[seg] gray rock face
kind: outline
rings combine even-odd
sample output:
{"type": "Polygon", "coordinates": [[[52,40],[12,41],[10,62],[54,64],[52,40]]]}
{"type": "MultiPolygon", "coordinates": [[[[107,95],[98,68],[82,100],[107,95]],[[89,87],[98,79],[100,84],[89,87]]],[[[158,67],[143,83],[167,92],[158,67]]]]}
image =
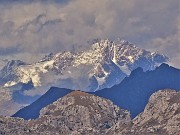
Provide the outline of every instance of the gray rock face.
{"type": "Polygon", "coordinates": [[[133,120],[134,125],[133,128],[135,131],[136,132],[145,132],[163,134],[174,135],[178,135],[180,130],[180,92],[172,91],[164,90],[166,91],[160,91],[158,92],[153,94],[150,99],[148,104],[145,109],[143,113],[142,113],[133,120]]]}
{"type": "Polygon", "coordinates": [[[140,114],[129,123],[129,125],[125,126],[123,130],[119,130],[122,128],[117,126],[112,128],[111,128],[108,134],[120,135],[124,135],[128,134],[129,135],[146,135],[144,134],[153,135],[179,135],[180,129],[180,92],[178,92],[171,90],[166,90],[162,91],[159,91],[155,93],[150,97],[149,102],[142,113],[140,114]]]}
{"type": "Polygon", "coordinates": [[[83,92],[75,91],[62,98],[42,109],[40,113],[40,117],[38,119],[26,121],[22,119],[14,118],[0,117],[0,134],[43,134],[48,134],[77,135],[86,134],[90,135],[94,135],[105,134],[108,129],[114,126],[118,123],[124,124],[130,122],[130,115],[128,111],[119,108],[110,101],[106,99],[102,98],[89,94],[83,92]]]}
{"type": "Polygon", "coordinates": [[[163,90],[155,93],[150,97],[149,102],[143,112],[136,117],[132,120],[130,120],[130,114],[126,111],[115,106],[111,101],[95,96],[82,92],[77,91],[73,92],[42,109],[40,116],[38,119],[26,121],[22,119],[18,118],[4,117],[0,117],[0,135],[15,135],[19,134],[28,135],[51,135],[49,134],[58,135],[179,135],[180,129],[180,93],[173,90],[163,90]]]}

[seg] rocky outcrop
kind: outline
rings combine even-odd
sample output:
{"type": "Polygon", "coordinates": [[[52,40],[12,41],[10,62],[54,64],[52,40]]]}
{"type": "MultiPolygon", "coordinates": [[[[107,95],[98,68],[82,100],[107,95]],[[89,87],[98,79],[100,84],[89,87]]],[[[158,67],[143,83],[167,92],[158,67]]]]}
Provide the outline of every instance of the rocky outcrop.
{"type": "Polygon", "coordinates": [[[64,133],[68,132],[68,134],[73,133],[75,134],[80,133],[84,133],[89,134],[91,133],[96,134],[105,133],[105,131],[114,125],[118,122],[126,123],[130,121],[130,116],[129,112],[119,108],[116,106],[110,101],[106,99],[102,98],[82,92],[78,91],[75,91],[62,98],[58,100],[52,104],[46,107],[41,110],[40,115],[39,121],[43,121],[44,124],[48,124],[48,125],[52,124],[54,126],[61,127],[62,130],[64,130],[64,133]]]}
{"type": "Polygon", "coordinates": [[[155,93],[150,97],[149,102],[142,113],[132,120],[130,120],[130,116],[129,112],[119,108],[110,101],[106,99],[82,92],[76,91],[69,94],[42,109],[40,113],[40,117],[38,119],[25,121],[27,120],[18,118],[6,117],[0,117],[0,135],[15,135],[19,134],[28,135],[47,135],[51,134],[56,135],[179,135],[180,129],[180,92],[172,90],[163,90],[155,93]]]}
{"type": "Polygon", "coordinates": [[[85,134],[92,135],[96,135],[105,134],[108,129],[112,127],[118,123],[125,124],[130,122],[130,114],[128,111],[121,109],[115,105],[109,100],[95,96],[93,95],[78,91],[74,91],[53,103],[47,106],[40,111],[40,116],[38,119],[26,121],[22,119],[16,118],[12,118],[0,117],[0,134],[37,134],[50,135],[48,134],[77,135],[85,134]]]}
{"type": "Polygon", "coordinates": [[[109,130],[107,134],[122,135],[171,135],[179,135],[180,129],[180,92],[178,92],[171,90],[162,90],[164,91],[159,91],[155,93],[150,97],[149,102],[146,106],[143,112],[133,119],[131,123],[123,128],[123,129],[117,125],[109,130]]]}

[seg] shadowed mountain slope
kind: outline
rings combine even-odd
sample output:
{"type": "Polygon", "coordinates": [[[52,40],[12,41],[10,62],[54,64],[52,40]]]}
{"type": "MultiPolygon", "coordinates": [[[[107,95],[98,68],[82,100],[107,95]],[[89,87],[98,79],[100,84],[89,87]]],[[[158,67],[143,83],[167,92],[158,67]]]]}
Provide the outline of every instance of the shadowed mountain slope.
{"type": "Polygon", "coordinates": [[[96,92],[94,94],[111,100],[112,101],[117,105],[122,107],[123,108],[129,110],[133,118],[143,111],[147,103],[149,98],[152,94],[160,89],[169,89],[180,90],[180,70],[172,67],[166,64],[163,64],[157,68],[153,71],[151,71],[143,72],[143,68],[138,68],[132,72],[130,76],[125,78],[119,85],[114,86],[111,88],[104,89],[96,92]]]}
{"type": "Polygon", "coordinates": [[[41,109],[54,102],[60,98],[61,97],[62,97],[71,92],[71,90],[67,89],[52,87],[51,89],[38,99],[34,102],[28,106],[23,108],[13,115],[13,117],[19,117],[23,118],[27,120],[30,119],[34,119],[39,117],[39,113],[41,109]]]}
{"type": "MultiPolygon", "coordinates": [[[[115,104],[122,108],[127,110],[130,111],[131,115],[133,118],[143,111],[147,103],[149,98],[152,94],[160,89],[165,89],[167,88],[176,90],[180,90],[180,70],[172,67],[166,64],[162,64],[161,66],[152,71],[143,72],[142,68],[138,68],[132,72],[130,76],[125,78],[120,84],[115,86],[111,88],[104,89],[96,92],[90,93],[92,94],[109,99],[115,104]]],[[[71,90],[62,89],[58,88],[52,87],[48,92],[32,104],[22,109],[12,116],[15,117],[20,117],[26,119],[33,119],[38,118],[40,110],[47,105],[52,103],[58,99],[71,92],[71,90]]]]}

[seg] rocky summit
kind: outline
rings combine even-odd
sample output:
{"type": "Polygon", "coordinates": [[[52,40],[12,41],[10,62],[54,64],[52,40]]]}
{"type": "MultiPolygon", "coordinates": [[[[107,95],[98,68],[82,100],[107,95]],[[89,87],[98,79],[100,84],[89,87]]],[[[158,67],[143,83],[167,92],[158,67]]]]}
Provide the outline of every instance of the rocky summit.
{"type": "Polygon", "coordinates": [[[18,118],[6,117],[0,117],[0,135],[15,135],[19,134],[28,135],[47,135],[51,134],[58,135],[108,135],[179,135],[180,129],[180,92],[173,90],[167,90],[162,90],[155,93],[150,97],[149,102],[142,113],[132,120],[130,119],[130,115],[128,111],[119,108],[110,101],[106,99],[79,91],[75,91],[59,99],[53,103],[45,107],[41,110],[39,118],[32,120],[27,121],[23,119],[18,118]]]}
{"type": "Polygon", "coordinates": [[[115,135],[179,135],[180,131],[180,92],[179,92],[172,90],[162,90],[164,91],[159,91],[155,93],[150,97],[149,102],[146,106],[143,112],[133,119],[129,125],[128,125],[123,129],[120,127],[116,125],[115,127],[111,128],[108,134],[115,135]]]}
{"type": "Polygon", "coordinates": [[[74,91],[44,108],[40,111],[40,115],[38,119],[31,120],[27,121],[19,118],[0,117],[0,134],[9,135],[9,134],[13,135],[22,134],[24,135],[29,134],[36,134],[34,135],[40,134],[47,135],[51,134],[64,135],[83,135],[81,134],[95,135],[106,134],[106,131],[118,123],[125,124],[130,122],[130,114],[128,111],[121,109],[115,105],[109,100],[95,96],[93,95],[78,91],[74,91]]]}

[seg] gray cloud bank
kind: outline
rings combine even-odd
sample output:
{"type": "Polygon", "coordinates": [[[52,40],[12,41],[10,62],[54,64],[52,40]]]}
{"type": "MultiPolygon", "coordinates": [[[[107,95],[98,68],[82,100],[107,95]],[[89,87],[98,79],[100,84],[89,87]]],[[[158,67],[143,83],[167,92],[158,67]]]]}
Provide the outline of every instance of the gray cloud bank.
{"type": "Polygon", "coordinates": [[[43,1],[43,0],[38,1],[32,0],[25,1],[21,0],[14,1],[10,0],[0,0],[0,60],[17,58],[25,60],[29,62],[35,61],[41,57],[45,53],[62,51],[67,50],[80,49],[84,49],[88,47],[85,43],[87,40],[95,38],[105,38],[115,39],[119,37],[136,44],[140,47],[154,51],[158,51],[170,57],[172,60],[171,64],[180,68],[179,62],[180,58],[179,51],[180,53],[180,43],[179,39],[180,35],[180,4],[179,0],[104,0],[71,0],[65,1],[53,0],[51,1],[47,0],[43,1]]]}

